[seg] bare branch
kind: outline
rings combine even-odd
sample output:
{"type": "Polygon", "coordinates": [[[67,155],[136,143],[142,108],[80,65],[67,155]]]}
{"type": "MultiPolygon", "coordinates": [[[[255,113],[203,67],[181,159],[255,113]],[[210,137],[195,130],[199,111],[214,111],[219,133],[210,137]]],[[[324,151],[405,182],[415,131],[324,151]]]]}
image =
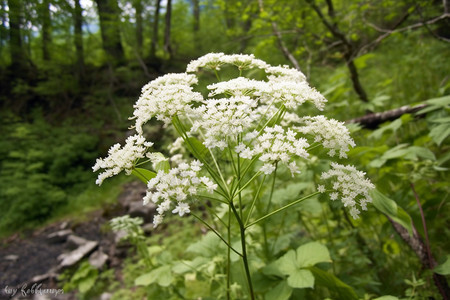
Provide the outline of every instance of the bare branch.
{"type": "Polygon", "coordinates": [[[375,128],[379,125],[387,121],[390,121],[398,118],[404,114],[409,113],[414,113],[426,107],[426,104],[421,104],[412,107],[407,105],[402,107],[382,112],[377,113],[373,113],[360,117],[352,119],[346,121],[346,123],[358,123],[364,127],[369,128],[375,128]]]}
{"type": "Polygon", "coordinates": [[[300,67],[298,62],[292,54],[288,49],[282,39],[282,36],[279,30],[276,22],[272,22],[272,28],[275,35],[277,37],[277,41],[282,52],[285,57],[293,64],[296,69],[300,71],[300,67]]]}

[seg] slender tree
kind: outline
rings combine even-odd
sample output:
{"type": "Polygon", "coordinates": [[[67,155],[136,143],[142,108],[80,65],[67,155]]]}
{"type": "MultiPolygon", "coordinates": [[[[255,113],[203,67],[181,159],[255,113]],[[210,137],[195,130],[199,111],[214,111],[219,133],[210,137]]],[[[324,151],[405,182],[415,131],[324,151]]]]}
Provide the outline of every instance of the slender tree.
{"type": "Polygon", "coordinates": [[[194,20],[193,27],[194,33],[196,33],[199,31],[200,27],[200,11],[199,0],[194,0],[192,1],[193,11],[194,20]]]}
{"type": "Polygon", "coordinates": [[[43,57],[44,61],[49,61],[50,59],[50,55],[51,33],[51,27],[50,6],[50,1],[48,0],[43,0],[42,4],[40,6],[40,14],[42,25],[42,47],[43,57]]]}
{"type": "Polygon", "coordinates": [[[100,24],[103,47],[108,57],[108,61],[114,64],[120,64],[124,62],[124,53],[123,48],[121,43],[120,30],[120,24],[119,9],[118,5],[117,0],[96,0],[100,20],[100,24]]]}
{"type": "Polygon", "coordinates": [[[9,29],[10,47],[11,63],[12,69],[19,70],[21,71],[25,68],[27,55],[22,42],[22,34],[21,30],[22,24],[22,4],[20,0],[8,0],[9,14],[9,29]]]}
{"type": "Polygon", "coordinates": [[[161,0],[156,0],[156,3],[154,15],[152,27],[152,39],[151,43],[150,56],[152,59],[156,57],[156,50],[158,42],[159,21],[159,15],[161,0]]]}
{"type": "Polygon", "coordinates": [[[143,11],[143,7],[142,0],[134,0],[133,3],[135,9],[136,29],[136,41],[137,51],[139,55],[142,55],[143,37],[143,15],[142,17],[143,11]]]}
{"type": "Polygon", "coordinates": [[[80,0],[75,0],[75,6],[73,11],[74,31],[74,41],[76,52],[76,68],[78,77],[80,78],[83,76],[85,67],[84,66],[84,54],[83,35],[82,22],[83,24],[82,8],[80,4],[80,0]]]}
{"type": "Polygon", "coordinates": [[[164,51],[169,54],[169,58],[171,58],[173,53],[172,54],[171,39],[171,25],[172,5],[172,0],[167,0],[167,5],[166,9],[165,22],[164,41],[164,51]]]}

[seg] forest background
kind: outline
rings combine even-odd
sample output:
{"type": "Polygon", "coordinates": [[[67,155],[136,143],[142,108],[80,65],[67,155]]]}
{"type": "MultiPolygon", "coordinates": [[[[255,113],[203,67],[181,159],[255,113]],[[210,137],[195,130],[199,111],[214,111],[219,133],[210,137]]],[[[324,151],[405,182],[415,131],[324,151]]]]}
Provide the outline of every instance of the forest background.
{"type": "MultiPolygon", "coordinates": [[[[91,170],[96,158],[104,155],[111,144],[122,140],[130,124],[128,118],[143,85],[162,74],[183,71],[189,61],[209,52],[242,53],[252,54],[273,65],[286,64],[303,71],[311,84],[328,98],[326,116],[348,122],[358,146],[349,153],[353,164],[366,171],[379,190],[394,201],[395,213],[385,208],[384,215],[374,209],[357,224],[348,221],[342,211],[311,210],[299,217],[301,222],[317,228],[308,230],[310,235],[334,244],[335,250],[347,249],[347,256],[339,263],[346,264],[347,281],[357,288],[369,285],[373,294],[416,295],[440,297],[443,293],[436,281],[443,283],[448,272],[448,255],[450,231],[449,187],[450,83],[450,2],[443,0],[427,1],[359,0],[233,0],[227,1],[215,0],[132,0],[0,0],[0,133],[0,236],[42,225],[57,219],[78,216],[114,201],[125,178],[114,179],[99,188],[94,185],[95,177],[91,170]],[[409,225],[415,230],[413,235],[403,234],[409,225]],[[396,217],[411,222],[402,227],[396,217]],[[330,221],[317,225],[314,220],[324,218],[330,221]],[[440,263],[442,267],[438,273],[430,271],[440,263]],[[348,239],[328,239],[335,234],[348,239]]],[[[155,122],[152,141],[157,141],[156,148],[163,152],[170,140],[155,122]]]]}

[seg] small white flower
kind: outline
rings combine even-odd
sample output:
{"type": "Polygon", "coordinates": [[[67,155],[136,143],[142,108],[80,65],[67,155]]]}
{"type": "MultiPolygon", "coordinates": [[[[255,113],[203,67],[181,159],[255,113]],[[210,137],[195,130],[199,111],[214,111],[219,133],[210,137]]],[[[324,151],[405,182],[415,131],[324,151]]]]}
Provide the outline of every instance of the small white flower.
{"type": "Polygon", "coordinates": [[[275,169],[275,166],[273,164],[267,163],[263,165],[260,169],[260,171],[267,175],[271,174],[275,169]]]}
{"type": "Polygon", "coordinates": [[[180,216],[184,216],[182,215],[186,214],[190,213],[190,209],[188,204],[183,202],[179,202],[175,209],[171,212],[174,214],[178,213],[179,215],[180,216]]]}
{"type": "Polygon", "coordinates": [[[317,187],[317,191],[321,193],[323,193],[327,190],[326,189],[324,185],[318,185],[317,187]]]}

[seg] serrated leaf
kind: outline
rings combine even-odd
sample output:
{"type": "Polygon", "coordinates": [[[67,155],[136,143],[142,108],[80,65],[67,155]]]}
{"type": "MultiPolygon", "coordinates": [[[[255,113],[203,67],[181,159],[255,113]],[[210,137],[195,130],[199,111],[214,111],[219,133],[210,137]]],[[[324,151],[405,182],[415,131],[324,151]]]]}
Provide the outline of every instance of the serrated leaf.
{"type": "Polygon", "coordinates": [[[181,274],[189,272],[194,272],[199,271],[198,268],[203,265],[207,264],[211,260],[209,258],[203,257],[198,256],[191,261],[185,260],[176,262],[172,269],[172,271],[178,274],[181,274]]]}
{"type": "Polygon", "coordinates": [[[276,287],[272,289],[267,293],[265,295],[264,299],[267,300],[285,300],[289,299],[292,293],[293,289],[289,286],[285,280],[281,281],[276,287]]]}
{"type": "Polygon", "coordinates": [[[153,167],[153,168],[156,172],[161,171],[168,173],[170,169],[170,164],[168,158],[165,157],[162,153],[158,152],[155,152],[150,154],[150,159],[152,163],[153,167]]]}
{"type": "Polygon", "coordinates": [[[87,277],[80,281],[79,280],[78,287],[79,292],[84,293],[88,292],[93,286],[95,283],[97,279],[97,273],[93,273],[89,276],[87,277]]]}
{"type": "Polygon", "coordinates": [[[195,243],[189,245],[189,247],[185,250],[188,252],[201,255],[204,257],[212,257],[216,256],[219,249],[223,249],[224,248],[222,242],[213,232],[209,231],[205,236],[203,236],[201,240],[195,243]]]}
{"type": "Polygon", "coordinates": [[[309,267],[321,262],[331,262],[331,258],[328,250],[326,246],[321,244],[317,242],[311,242],[306,244],[299,247],[296,252],[297,262],[300,267],[309,267]]]}
{"type": "Polygon", "coordinates": [[[316,267],[310,267],[309,269],[313,274],[315,279],[316,285],[324,286],[331,290],[335,292],[335,297],[332,299],[353,300],[357,300],[358,297],[353,288],[348,285],[342,281],[332,274],[320,269],[316,267]]]}
{"type": "Polygon", "coordinates": [[[146,184],[147,184],[149,180],[155,177],[156,177],[156,173],[142,168],[135,168],[132,170],[132,174],[138,178],[143,182],[146,184]]]}
{"type": "Polygon", "coordinates": [[[301,269],[299,270],[298,270],[287,278],[287,283],[290,287],[297,288],[313,288],[314,286],[314,277],[310,270],[301,269]]]}
{"type": "Polygon", "coordinates": [[[424,159],[433,160],[433,161],[437,159],[436,158],[433,152],[427,148],[415,146],[412,146],[408,148],[408,151],[418,157],[420,157],[424,159]]]}
{"type": "Polygon", "coordinates": [[[450,255],[447,255],[445,261],[437,266],[433,269],[434,272],[445,276],[446,275],[450,275],[450,255]]]}

